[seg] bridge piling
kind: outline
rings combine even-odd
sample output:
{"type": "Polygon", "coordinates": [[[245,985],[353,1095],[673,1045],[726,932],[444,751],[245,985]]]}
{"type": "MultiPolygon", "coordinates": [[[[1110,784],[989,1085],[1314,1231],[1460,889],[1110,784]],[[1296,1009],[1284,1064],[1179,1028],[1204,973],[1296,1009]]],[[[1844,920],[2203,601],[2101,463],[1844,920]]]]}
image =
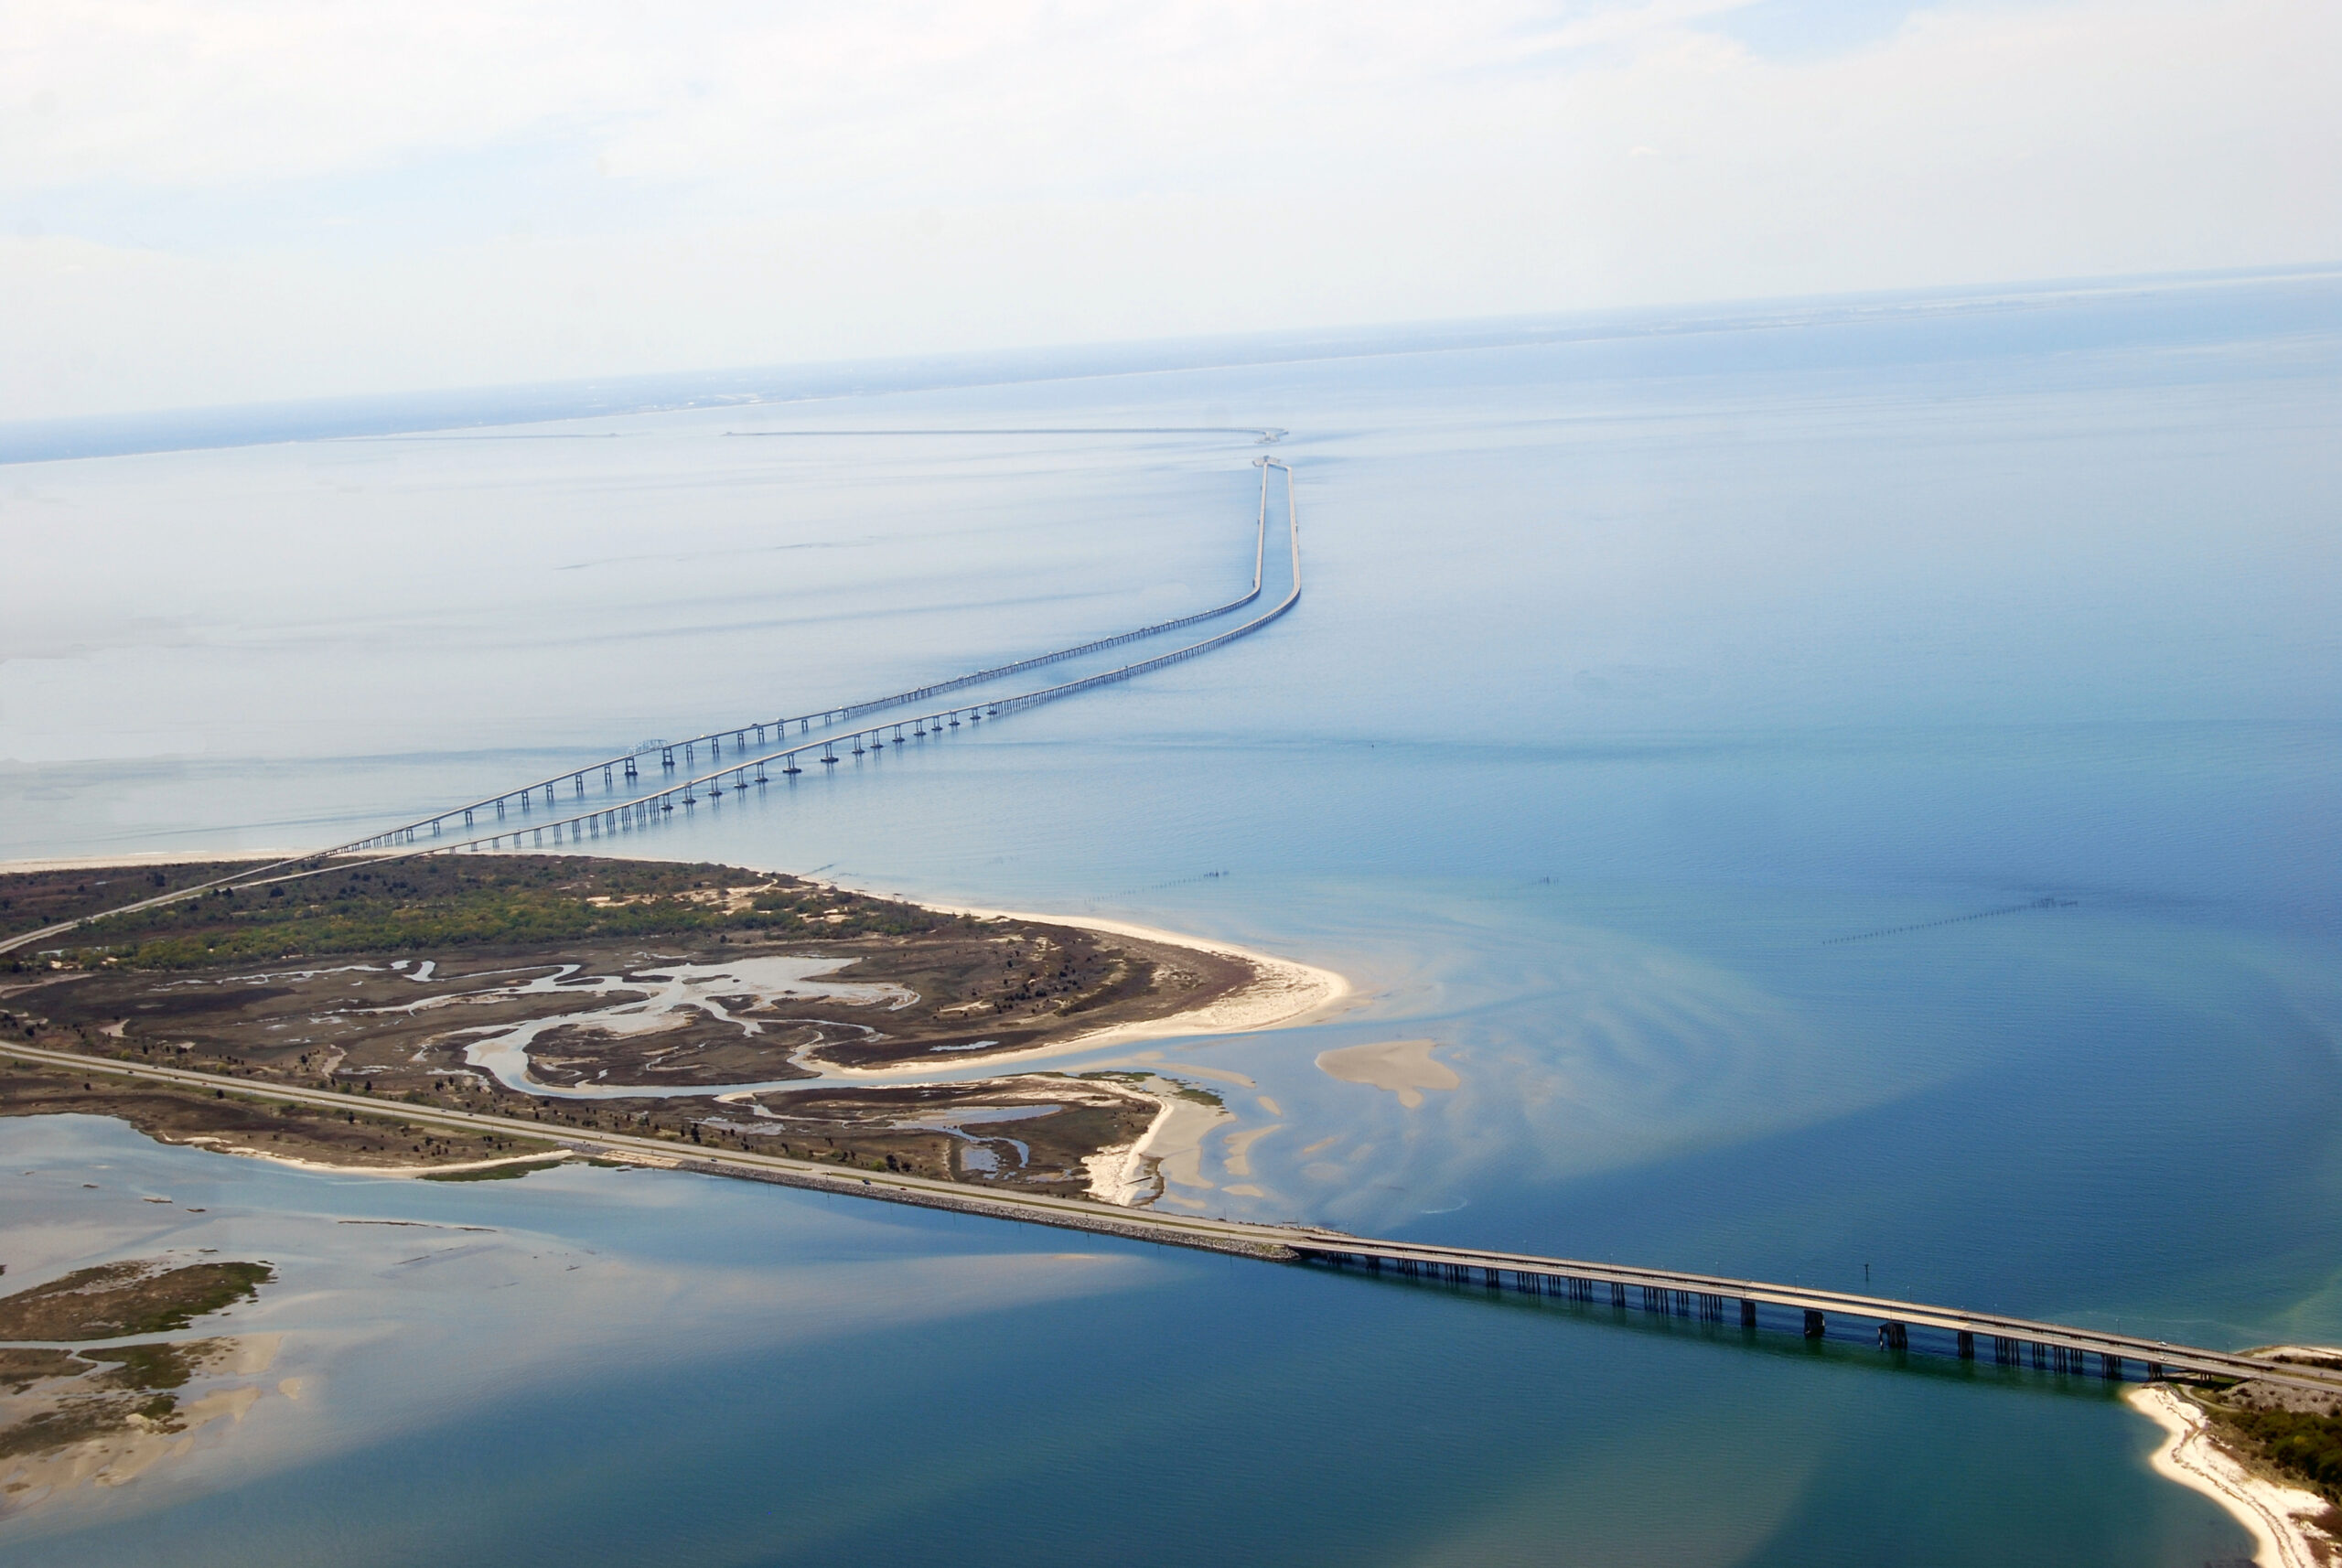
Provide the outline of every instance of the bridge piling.
{"type": "Polygon", "coordinates": [[[1806,1308],[1803,1315],[1803,1336],[1810,1340],[1819,1340],[1824,1336],[1826,1329],[1826,1316],[1820,1310],[1806,1308]]]}
{"type": "Polygon", "coordinates": [[[1957,1354],[1960,1359],[1969,1360],[1975,1359],[1975,1337],[1972,1331],[1960,1329],[1957,1333],[1957,1354]]]}

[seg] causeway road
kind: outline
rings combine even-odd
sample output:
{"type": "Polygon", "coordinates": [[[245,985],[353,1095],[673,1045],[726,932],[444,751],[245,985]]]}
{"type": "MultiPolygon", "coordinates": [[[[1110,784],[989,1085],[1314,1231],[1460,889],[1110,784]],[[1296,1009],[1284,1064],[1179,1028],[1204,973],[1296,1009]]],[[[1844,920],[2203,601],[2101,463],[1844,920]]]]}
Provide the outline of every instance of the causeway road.
{"type": "Polygon", "coordinates": [[[250,1099],[357,1111],[421,1125],[454,1127],[538,1141],[583,1155],[615,1156],[720,1175],[1284,1262],[1310,1261],[1545,1294],[1563,1294],[1577,1281],[1579,1300],[1593,1300],[1592,1287],[1606,1286],[1612,1305],[1677,1314],[1691,1301],[1745,1304],[1742,1324],[1752,1324],[1755,1305],[1910,1328],[1930,1329],[2064,1353],[2064,1370],[2079,1371],[2084,1355],[2204,1378],[2260,1380],[2342,1393],[2342,1369],[2176,1344],[2087,1327],[1778,1283],[1530,1254],[1359,1237],[1309,1226],[1262,1224],[1121,1208],[1089,1199],[1016,1194],[900,1173],[877,1171],[423,1104],[2,1043],[0,1056],[98,1075],[226,1091],[250,1099]]]}

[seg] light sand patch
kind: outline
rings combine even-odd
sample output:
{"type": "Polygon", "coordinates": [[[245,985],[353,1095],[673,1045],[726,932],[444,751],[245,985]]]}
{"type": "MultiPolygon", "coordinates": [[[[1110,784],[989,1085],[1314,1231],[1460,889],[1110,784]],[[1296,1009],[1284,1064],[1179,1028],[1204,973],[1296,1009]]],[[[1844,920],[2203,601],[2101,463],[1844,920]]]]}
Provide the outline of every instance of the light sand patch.
{"type": "Polygon", "coordinates": [[[1270,1133],[1282,1130],[1280,1123],[1232,1133],[1225,1141],[1222,1164],[1229,1174],[1242,1176],[1251,1176],[1250,1150],[1253,1144],[1270,1133]]]}
{"type": "Polygon", "coordinates": [[[1256,1102],[1269,1115],[1282,1118],[1283,1111],[1277,1101],[1267,1096],[1259,1096],[1256,1102]]]}
{"type": "Polygon", "coordinates": [[[1344,1081],[1366,1085],[1395,1093],[1402,1106],[1412,1111],[1423,1104],[1423,1090],[1447,1091],[1459,1087],[1461,1079],[1448,1066],[1433,1058],[1438,1043],[1428,1038],[1382,1042],[1328,1050],[1316,1056],[1316,1065],[1329,1076],[1344,1081]]]}
{"type": "MultiPolygon", "coordinates": [[[[211,1390],[180,1405],[164,1423],[153,1423],[141,1415],[131,1414],[128,1425],[74,1442],[52,1451],[24,1455],[0,1462],[0,1518],[16,1513],[85,1486],[121,1487],[163,1462],[184,1457],[217,1422],[237,1424],[266,1391],[256,1384],[211,1390]]],[[[276,1336],[268,1336],[270,1343],[257,1353],[263,1365],[274,1355],[276,1336]]]]}
{"type": "Polygon", "coordinates": [[[1166,1061],[1159,1064],[1166,1069],[1247,1089],[1257,1088],[1255,1080],[1241,1073],[1227,1069],[1166,1061]]]}
{"type": "Polygon", "coordinates": [[[271,853],[253,852],[212,855],[197,854],[182,849],[140,852],[102,857],[28,858],[0,861],[0,872],[8,874],[78,870],[92,870],[197,863],[232,865],[243,864],[269,865],[311,853],[295,848],[271,853]]]}
{"type": "Polygon", "coordinates": [[[284,1335],[273,1332],[242,1336],[230,1341],[230,1348],[217,1365],[220,1371],[231,1375],[248,1376],[265,1371],[273,1365],[281,1347],[284,1335]]]}
{"type": "Polygon", "coordinates": [[[2216,1443],[2208,1416],[2197,1406],[2162,1385],[2148,1385],[2127,1393],[2126,1402],[2165,1431],[2166,1440],[2150,1458],[2156,1474],[2211,1498],[2239,1520],[2256,1540],[2255,1562],[2264,1568],[2321,1568],[2330,1559],[2335,1542],[2308,1521],[2328,1509],[2323,1497],[2256,1477],[2216,1443]]]}
{"type": "Polygon", "coordinates": [[[489,1169],[500,1166],[562,1161],[573,1157],[577,1151],[565,1147],[549,1148],[537,1153],[498,1157],[479,1161],[431,1165],[412,1163],[378,1165],[343,1164],[307,1159],[237,1144],[220,1135],[194,1134],[183,1139],[186,1144],[209,1152],[255,1159],[306,1171],[340,1175],[364,1175],[393,1179],[412,1179],[444,1173],[489,1169]]]}
{"type": "Polygon", "coordinates": [[[1154,1101],[1160,1107],[1146,1131],[1133,1144],[1110,1147],[1084,1158],[1090,1195],[1124,1207],[1141,1207],[1168,1197],[1167,1184],[1209,1190],[1215,1186],[1201,1175],[1202,1145],[1216,1129],[1233,1116],[1219,1103],[1204,1103],[1180,1094],[1181,1084],[1156,1076],[1132,1087],[1098,1079],[1098,1085],[1154,1101]]]}
{"type": "Polygon", "coordinates": [[[1308,1157],[1316,1155],[1338,1142],[1342,1134],[1335,1133],[1304,1147],[1300,1152],[1301,1157],[1308,1157]]]}
{"type": "Polygon", "coordinates": [[[1261,1188],[1248,1184],[1231,1184],[1220,1189],[1225,1193],[1231,1196],[1258,1198],[1267,1196],[1261,1188]]]}

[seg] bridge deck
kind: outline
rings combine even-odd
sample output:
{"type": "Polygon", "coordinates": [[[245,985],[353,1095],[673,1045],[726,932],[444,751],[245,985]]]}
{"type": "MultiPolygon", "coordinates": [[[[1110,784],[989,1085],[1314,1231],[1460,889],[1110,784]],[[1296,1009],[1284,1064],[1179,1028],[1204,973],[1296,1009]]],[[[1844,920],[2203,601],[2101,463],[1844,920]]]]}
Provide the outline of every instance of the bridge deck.
{"type": "Polygon", "coordinates": [[[1995,1314],[1762,1281],[1530,1254],[1349,1236],[1325,1230],[1123,1209],[1092,1200],[1030,1196],[898,1173],[851,1171],[831,1165],[470,1112],[160,1067],[2,1043],[0,1056],[70,1068],[80,1072],[183,1083],[260,1099],[359,1109],[419,1122],[481,1128],[594,1152],[644,1155],[702,1171],[983,1215],[1269,1259],[1391,1267],[1406,1276],[1440,1278],[1553,1295],[1556,1282],[1617,1287],[1613,1304],[1692,1316],[1691,1307],[1733,1302],[2000,1340],[2027,1351],[2036,1345],[2066,1359],[2031,1362],[2079,1372],[2081,1356],[2097,1356],[2106,1376],[2126,1375],[2130,1368],[2221,1379],[2253,1379],[2342,1392],[2342,1370],[1995,1314]],[[1635,1302],[1628,1291],[1652,1293],[1635,1302]]]}

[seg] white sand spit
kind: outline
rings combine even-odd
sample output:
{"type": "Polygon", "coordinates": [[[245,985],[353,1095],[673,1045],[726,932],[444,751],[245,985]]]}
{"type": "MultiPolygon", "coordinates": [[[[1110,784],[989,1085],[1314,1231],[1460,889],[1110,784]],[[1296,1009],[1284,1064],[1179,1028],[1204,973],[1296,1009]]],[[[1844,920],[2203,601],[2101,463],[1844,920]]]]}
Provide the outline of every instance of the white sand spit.
{"type": "Polygon", "coordinates": [[[2212,1498],[2236,1518],[2256,1539],[2255,1562],[2264,1568],[2325,1568],[2336,1544],[2309,1520],[2325,1515],[2328,1508],[2323,1498],[2255,1476],[2216,1443],[2208,1416],[2197,1406],[2163,1385],[2151,1385],[2130,1391],[2126,1401],[2165,1431],[2166,1440],[2150,1460],[2158,1475],[2212,1498]]]}
{"type": "MultiPolygon", "coordinates": [[[[1352,995],[1350,982],[1335,972],[1190,935],[1130,923],[1092,918],[943,905],[921,905],[941,913],[1068,926],[1235,958],[1254,966],[1257,979],[1237,992],[1203,1005],[1159,1019],[1105,1026],[1034,1048],[983,1057],[985,1067],[1077,1053],[1110,1046],[1155,1039],[1244,1033],[1289,1026],[1325,1017],[1352,995]]],[[[937,1065],[931,1059],[877,1069],[843,1069],[823,1063],[827,1074],[839,1078],[888,1078],[931,1073],[937,1065]]],[[[852,891],[889,898],[898,896],[860,887],[852,891]]]]}

